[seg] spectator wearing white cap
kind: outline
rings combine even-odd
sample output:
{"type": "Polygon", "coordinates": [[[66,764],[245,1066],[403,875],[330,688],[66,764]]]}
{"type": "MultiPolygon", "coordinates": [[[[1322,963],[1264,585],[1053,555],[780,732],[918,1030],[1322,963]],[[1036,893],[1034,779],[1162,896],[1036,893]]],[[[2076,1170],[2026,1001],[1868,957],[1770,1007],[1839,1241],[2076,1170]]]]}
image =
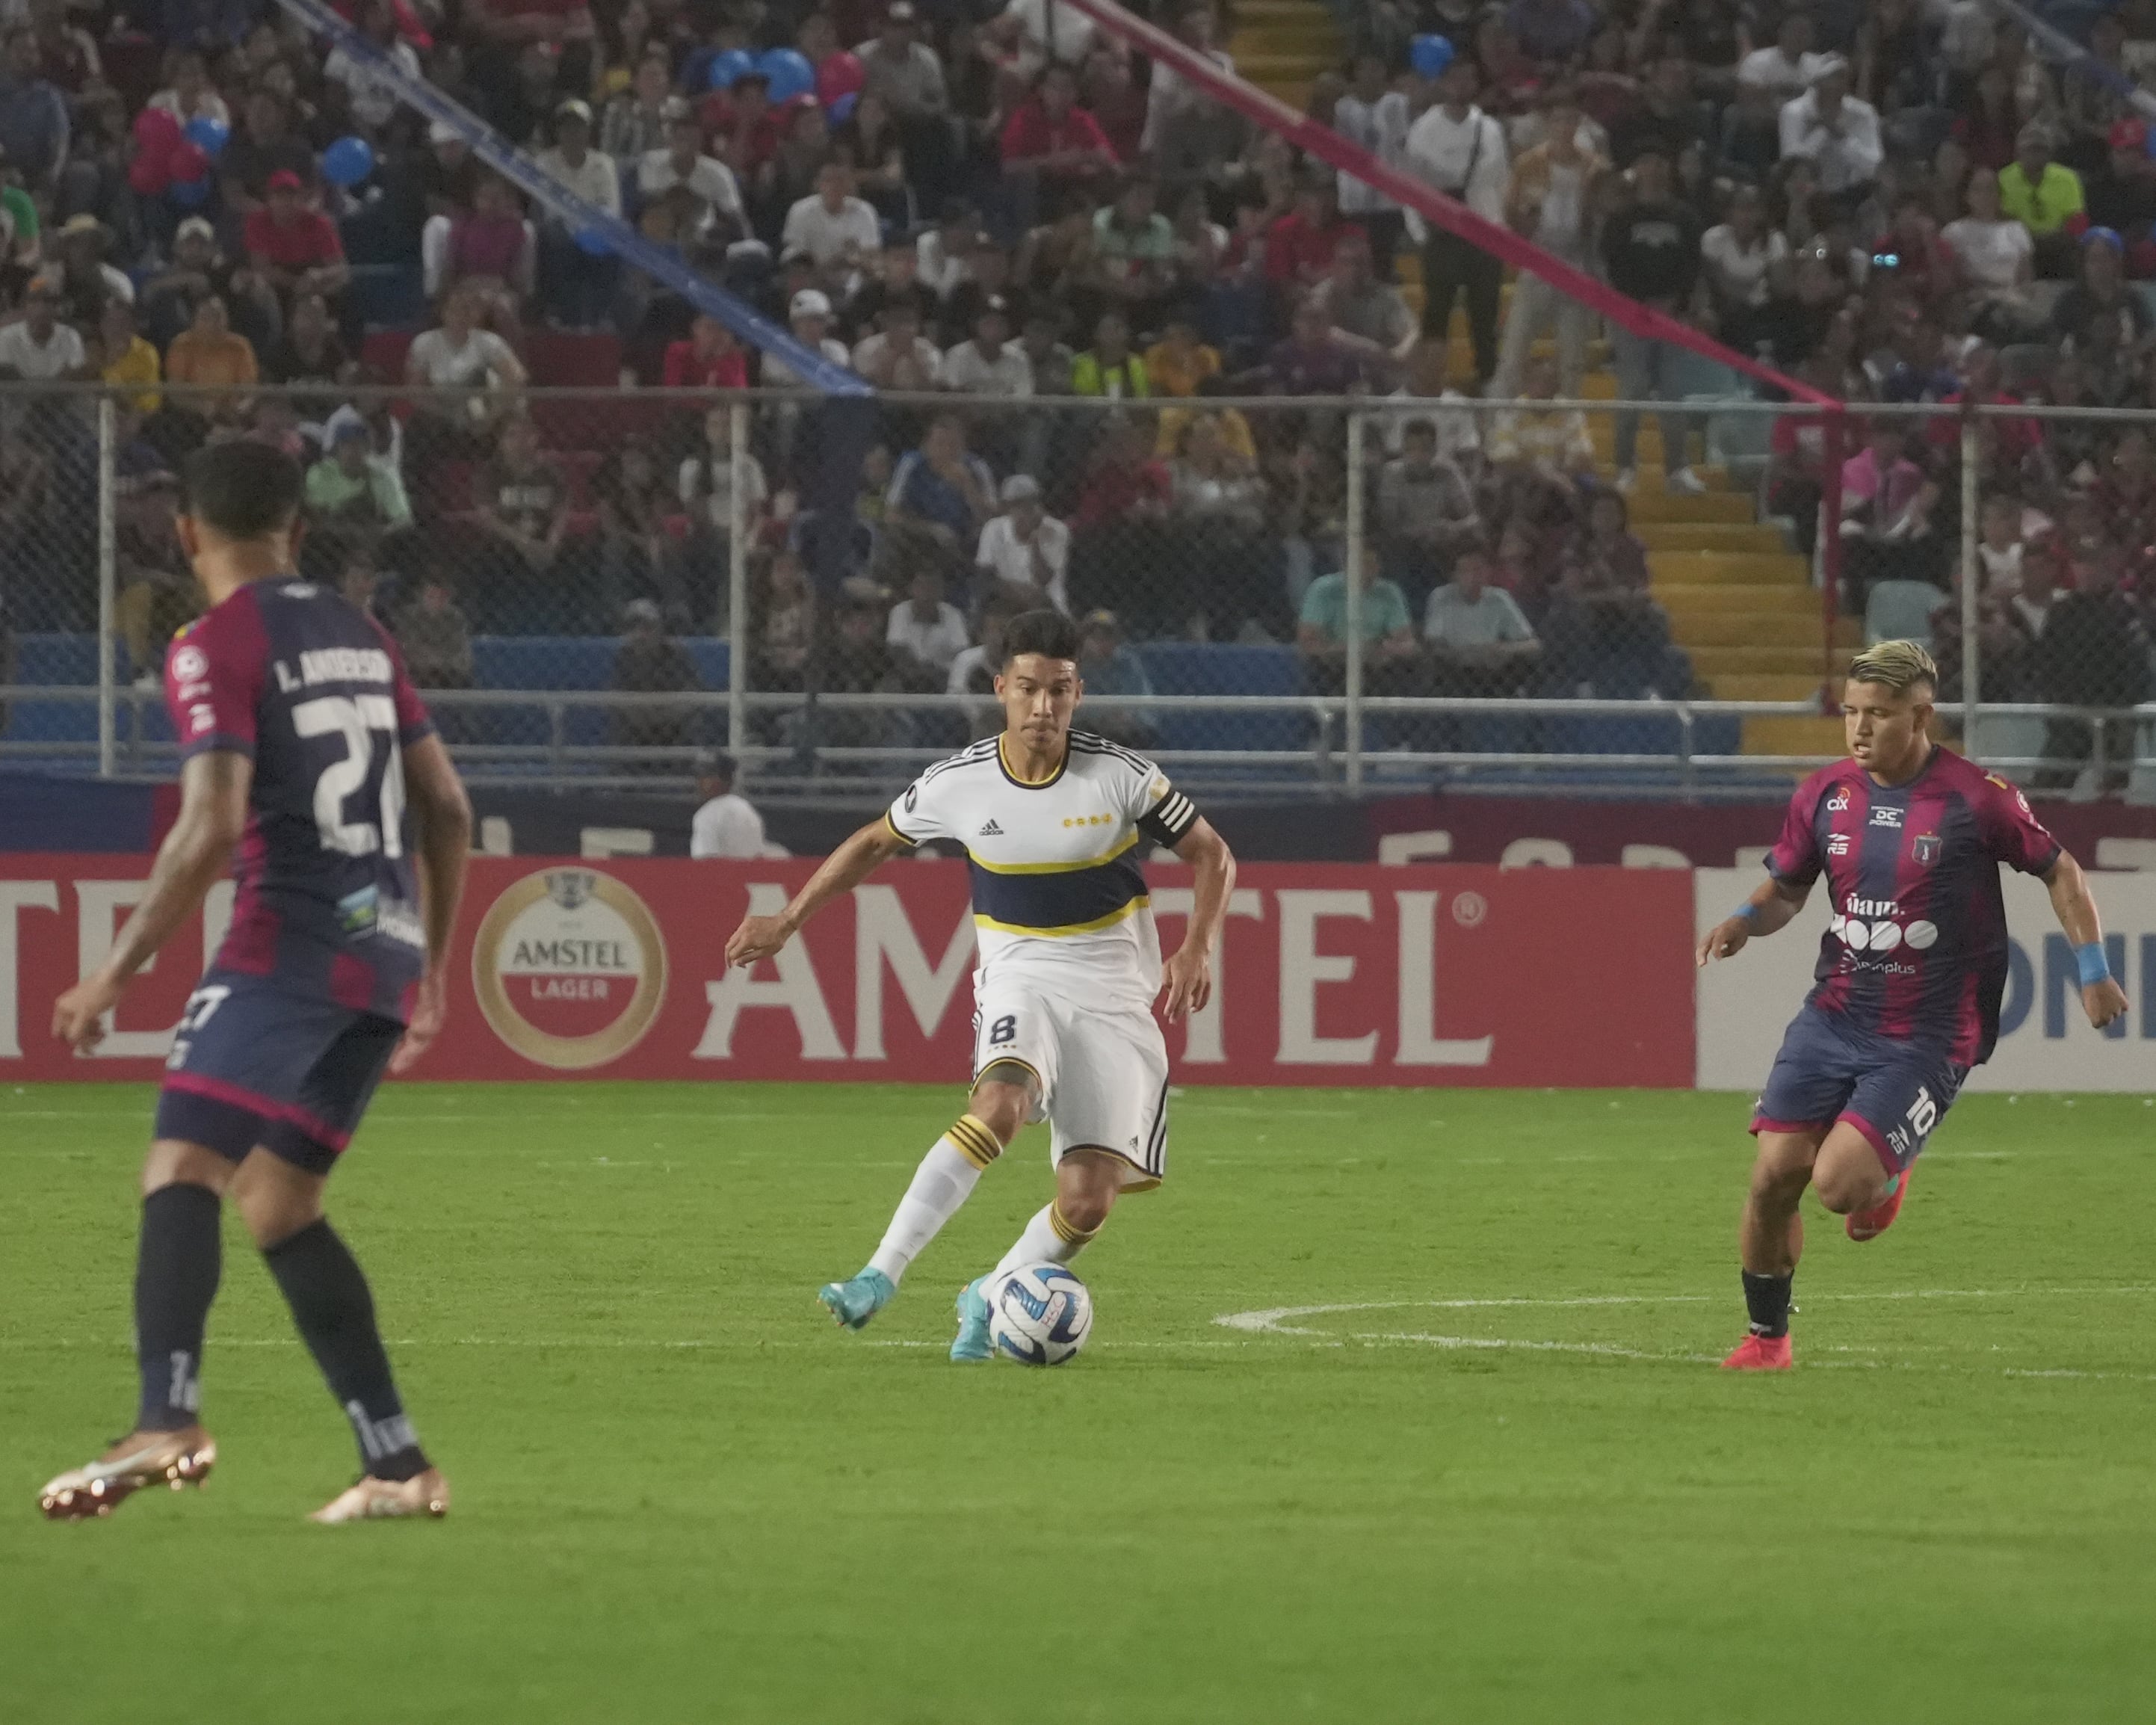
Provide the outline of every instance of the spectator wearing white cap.
{"type": "MultiPolygon", "coordinates": [[[[788,306],[789,325],[795,339],[837,367],[850,367],[850,356],[845,346],[829,334],[833,310],[828,295],[817,289],[804,289],[793,294],[788,306]]],[[[762,381],[767,387],[795,388],[808,387],[787,362],[775,354],[766,354],[762,362],[762,381]]]]}
{"type": "Polygon", "coordinates": [[[1820,191],[1845,212],[1853,211],[1876,181],[1883,157],[1877,112],[1871,105],[1852,95],[1849,64],[1839,55],[1828,55],[1815,68],[1808,92],[1784,105],[1780,115],[1782,158],[1803,157],[1814,163],[1820,191]]]}
{"type": "Polygon", "coordinates": [[[1070,614],[1067,580],[1071,536],[1068,525],[1047,513],[1039,481],[1029,475],[1017,474],[1004,480],[999,494],[1004,511],[989,520],[981,532],[975,562],[983,577],[1009,586],[1045,593],[1055,608],[1070,614]]]}
{"type": "MultiPolygon", "coordinates": [[[[538,232],[541,296],[557,321],[569,327],[589,327],[603,322],[612,297],[617,267],[613,256],[585,251],[571,224],[550,213],[538,232]]],[[[559,103],[553,112],[553,145],[536,157],[536,167],[603,214],[619,219],[621,214],[619,172],[613,159],[591,146],[593,114],[586,101],[572,98],[559,103]]]]}

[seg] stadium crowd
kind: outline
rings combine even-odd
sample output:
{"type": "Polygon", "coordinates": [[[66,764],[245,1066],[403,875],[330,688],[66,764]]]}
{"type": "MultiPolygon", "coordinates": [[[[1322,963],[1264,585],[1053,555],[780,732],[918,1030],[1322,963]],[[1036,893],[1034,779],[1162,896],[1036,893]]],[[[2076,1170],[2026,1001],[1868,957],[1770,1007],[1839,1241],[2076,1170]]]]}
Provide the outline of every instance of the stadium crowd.
{"type": "MultiPolygon", "coordinates": [[[[886,392],[952,392],[964,409],[886,403],[863,476],[831,662],[839,687],[967,688],[1014,610],[1049,602],[1087,619],[1104,680],[1142,681],[1131,639],[1295,642],[1315,687],[1339,677],[1347,617],[1342,416],[1294,398],[1358,396],[1386,410],[1366,453],[1378,559],[1359,608],[1380,692],[1684,694],[1691,685],[1626,522],[1638,424],[1620,415],[1609,483],[1579,413],[1532,403],[1576,394],[1597,330],[1588,308],[1524,277],[1505,306],[1498,262],[1296,152],[1050,0],[344,0],[350,20],[398,66],[449,91],[578,192],[886,392]],[[1465,304],[1473,375],[1454,387],[1447,331],[1465,304]],[[1398,284],[1409,251],[1420,257],[1420,315],[1398,284]],[[1228,396],[1279,397],[1272,412],[1209,405],[1228,396]]],[[[416,116],[375,70],[259,0],[30,1],[0,33],[0,379],[103,379],[126,390],[118,470],[126,627],[143,665],[191,603],[164,525],[177,461],[206,439],[272,438],[308,460],[312,567],[382,612],[429,682],[470,682],[474,634],[620,634],[623,687],[690,686],[696,672],[672,637],[724,629],[735,498],[728,413],[666,394],[764,384],[803,398],[757,411],[745,471],[757,685],[798,686],[818,615],[800,531],[816,404],[802,381],[484,169],[455,129],[416,116]],[[605,408],[522,397],[551,383],[634,385],[605,408]],[[348,393],[362,382],[428,387],[408,405],[348,393]]],[[[1311,91],[1311,116],[1618,288],[1850,400],[2156,405],[2156,174],[2143,123],[2111,85],[2050,65],[1979,0],[1733,4],[1726,0],[1381,0],[1339,8],[1353,54],[1311,91]],[[1451,44],[1442,64],[1413,45],[1430,30],[1451,44]]],[[[2010,418],[1982,424],[1987,693],[2094,703],[2146,697],[2156,589],[2156,470],[2145,431],[2010,418]]],[[[1955,666],[1957,431],[1879,418],[1844,465],[1845,603],[1879,632],[1928,636],[1955,666]]],[[[0,425],[0,584],[18,629],[85,624],[95,459],[80,406],[47,398],[0,425]]],[[[1620,393],[1661,398],[1668,486],[1700,489],[1672,352],[1614,331],[1620,393]]],[[[1763,495],[1807,550],[1820,531],[1821,424],[1778,418],[1763,495]]],[[[2089,26],[2095,59],[2129,79],[2156,69],[2156,0],[2132,0],[2089,26]]],[[[1143,11],[1224,67],[1225,8],[1166,0],[1143,11]]]]}

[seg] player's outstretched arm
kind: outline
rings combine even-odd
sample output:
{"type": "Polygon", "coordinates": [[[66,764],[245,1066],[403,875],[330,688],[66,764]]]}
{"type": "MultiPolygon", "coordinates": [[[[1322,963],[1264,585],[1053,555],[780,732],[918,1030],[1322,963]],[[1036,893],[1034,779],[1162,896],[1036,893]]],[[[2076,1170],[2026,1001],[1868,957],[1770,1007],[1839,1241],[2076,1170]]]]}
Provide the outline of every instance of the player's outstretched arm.
{"type": "Polygon", "coordinates": [[[910,848],[883,818],[858,830],[830,855],[781,913],[773,916],[747,916],[729,940],[726,953],[729,965],[745,967],[775,955],[802,926],[826,902],[854,889],[886,860],[910,848]]]}
{"type": "Polygon", "coordinates": [[[470,852],[474,819],[467,795],[445,747],[438,737],[430,735],[404,748],[403,760],[408,807],[412,815],[428,958],[405,1033],[391,1060],[391,1073],[399,1076],[410,1070],[439,1033],[445,1019],[450,948],[470,852]]]}
{"type": "Polygon", "coordinates": [[[1733,957],[1752,937],[1771,935],[1787,925],[1801,909],[1809,896],[1809,888],[1794,888],[1769,876],[1752,893],[1735,913],[1722,921],[1702,938],[1697,949],[1697,964],[1702,968],[1712,960],[1733,957]]]}
{"type": "Polygon", "coordinates": [[[2071,854],[2063,850],[2043,877],[2059,922],[2076,956],[2085,1011],[2092,1024],[2101,1029],[2125,1015],[2129,1004],[2120,984],[2110,973],[2103,943],[2099,914],[2082,870],[2071,854]]]}
{"type": "Polygon", "coordinates": [[[182,768],[182,807],[156,858],[145,896],[126,922],[102,964],[59,998],[54,1009],[54,1034],[77,1049],[95,1048],[105,1034],[104,1020],[131,978],[200,906],[211,886],[223,875],[247,823],[253,772],[252,757],[235,751],[212,749],[193,756],[182,768]]]}
{"type": "Polygon", "coordinates": [[[1208,821],[1200,817],[1173,846],[1177,856],[1194,867],[1194,902],[1183,944],[1163,965],[1163,1016],[1172,1023],[1205,1007],[1212,993],[1211,955],[1219,936],[1237,869],[1230,848],[1208,821]]]}

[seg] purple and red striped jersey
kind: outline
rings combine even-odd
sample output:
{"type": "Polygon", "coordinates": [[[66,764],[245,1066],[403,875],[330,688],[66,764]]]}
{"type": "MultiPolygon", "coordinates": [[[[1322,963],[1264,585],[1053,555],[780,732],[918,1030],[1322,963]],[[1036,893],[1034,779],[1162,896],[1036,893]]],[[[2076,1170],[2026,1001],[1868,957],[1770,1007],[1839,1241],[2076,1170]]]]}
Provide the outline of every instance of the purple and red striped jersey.
{"type": "Polygon", "coordinates": [[[1824,872],[1832,911],[1807,1004],[1892,1040],[1935,1045],[1966,1066],[1988,1059],[1994,1043],[2010,957],[1999,865],[2040,876],[2050,870],[2062,850],[2015,787],[1938,746],[1923,768],[1904,785],[1881,787],[1855,760],[1845,760],[1812,775],[1796,792],[1766,867],[1780,883],[1806,889],[1824,872]]]}
{"type": "Polygon", "coordinates": [[[233,870],[238,888],[232,922],[212,968],[274,979],[308,997],[402,1019],[424,963],[424,936],[405,820],[402,750],[433,731],[393,643],[377,624],[333,592],[293,578],[249,583],[175,636],[167,655],[166,694],[182,760],[210,750],[244,753],[254,760],[249,816],[233,870]]]}

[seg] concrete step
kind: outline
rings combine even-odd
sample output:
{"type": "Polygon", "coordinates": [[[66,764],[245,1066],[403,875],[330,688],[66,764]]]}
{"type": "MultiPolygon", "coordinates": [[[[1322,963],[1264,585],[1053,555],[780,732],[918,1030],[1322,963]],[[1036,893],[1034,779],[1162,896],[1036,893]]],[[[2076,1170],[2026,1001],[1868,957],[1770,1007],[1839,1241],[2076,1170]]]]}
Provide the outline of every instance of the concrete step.
{"type": "MultiPolygon", "coordinates": [[[[1670,554],[1718,552],[1758,555],[1784,553],[1788,549],[1786,536],[1772,524],[1659,523],[1637,526],[1636,533],[1651,553],[1670,554]]],[[[1744,573],[1734,578],[1767,578],[1744,573]]]]}
{"type": "Polygon", "coordinates": [[[1276,80],[1306,80],[1341,58],[1338,50],[1328,54],[1300,51],[1255,53],[1246,55],[1231,47],[1230,51],[1235,56],[1237,74],[1248,80],[1270,87],[1276,80]]]}
{"type": "Polygon", "coordinates": [[[1760,717],[1745,719],[1742,724],[1742,752],[1748,754],[1839,757],[1847,752],[1842,722],[1836,718],[1760,717]]]}
{"type": "Polygon", "coordinates": [[[1712,490],[1703,495],[1690,495],[1649,488],[1649,475],[1641,474],[1642,485],[1629,497],[1630,514],[1633,523],[1750,524],[1755,518],[1754,500],[1749,493],[1712,490]]]}
{"type": "Polygon", "coordinates": [[[1293,58],[1317,69],[1334,64],[1342,58],[1343,47],[1338,29],[1329,19],[1319,16],[1305,19],[1269,21],[1237,29],[1228,45],[1240,70],[1254,61],[1293,58]]]}
{"type": "Polygon", "coordinates": [[[1750,619],[1763,637],[1790,627],[1817,626],[1820,603],[1809,588],[1739,584],[1686,584],[1666,582],[1658,576],[1651,583],[1651,594],[1681,628],[1689,627],[1693,619],[1741,616],[1750,619]]]}
{"type": "MultiPolygon", "coordinates": [[[[1781,640],[1763,644],[1755,642],[1723,645],[1705,644],[1688,649],[1697,673],[1712,684],[1720,678],[1758,675],[1808,679],[1815,689],[1821,666],[1821,650],[1815,635],[1806,639],[1792,634],[1781,640]]],[[[1851,654],[1845,650],[1838,650],[1835,656],[1837,669],[1845,669],[1851,654]]]]}
{"type": "Polygon", "coordinates": [[[1809,598],[1810,613],[1820,615],[1820,602],[1810,585],[1804,559],[1786,552],[1650,552],[1648,562],[1656,584],[1735,593],[1738,598],[1731,603],[1752,602],[1763,593],[1774,594],[1778,607],[1787,592],[1809,598]]]}
{"type": "Polygon", "coordinates": [[[1774,611],[1687,609],[1671,612],[1671,627],[1681,644],[1712,649],[1747,647],[1762,644],[1804,647],[1817,660],[1819,634],[1817,621],[1774,611]]]}

